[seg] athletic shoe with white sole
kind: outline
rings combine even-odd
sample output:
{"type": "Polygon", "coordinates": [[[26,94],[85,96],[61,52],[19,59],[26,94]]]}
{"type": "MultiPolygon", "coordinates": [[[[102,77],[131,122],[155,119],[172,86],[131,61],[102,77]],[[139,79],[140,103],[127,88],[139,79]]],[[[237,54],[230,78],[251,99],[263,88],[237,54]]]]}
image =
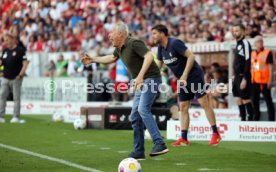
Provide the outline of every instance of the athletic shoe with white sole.
{"type": "Polygon", "coordinates": [[[150,154],[151,157],[160,155],[165,154],[170,151],[169,150],[169,148],[168,150],[165,144],[156,144],[152,149],[152,150],[150,154]]]}
{"type": "Polygon", "coordinates": [[[10,123],[18,123],[22,124],[26,122],[27,121],[17,118],[18,117],[13,117],[10,121],[10,123]]]}

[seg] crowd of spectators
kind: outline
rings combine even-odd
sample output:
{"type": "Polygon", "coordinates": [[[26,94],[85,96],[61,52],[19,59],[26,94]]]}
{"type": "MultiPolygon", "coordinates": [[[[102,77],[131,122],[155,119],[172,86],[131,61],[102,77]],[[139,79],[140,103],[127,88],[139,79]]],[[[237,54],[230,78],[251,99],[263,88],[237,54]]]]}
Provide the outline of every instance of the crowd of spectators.
{"type": "MultiPolygon", "coordinates": [[[[231,0],[227,1],[223,0],[0,0],[0,35],[12,27],[16,27],[18,36],[27,48],[29,52],[36,51],[52,52],[61,51],[75,51],[82,49],[86,51],[93,50],[99,55],[103,55],[111,51],[107,35],[113,23],[119,20],[125,21],[129,26],[130,32],[133,36],[141,38],[151,45],[150,31],[152,26],[161,23],[169,27],[170,34],[186,42],[190,43],[210,41],[217,41],[221,42],[226,40],[231,39],[231,25],[236,23],[241,22],[247,26],[246,33],[248,37],[253,37],[257,34],[261,33],[264,35],[276,35],[276,21],[275,14],[276,0],[231,0]]],[[[2,40],[0,37],[0,46],[2,40]]]]}
{"type": "MultiPolygon", "coordinates": [[[[77,51],[82,50],[86,52],[92,51],[97,55],[103,55],[110,54],[114,51],[108,40],[108,34],[113,24],[117,21],[122,20],[127,23],[130,29],[130,34],[143,40],[150,46],[154,46],[150,36],[151,27],[157,24],[163,24],[168,26],[170,34],[188,43],[192,43],[212,41],[222,42],[232,40],[231,25],[241,22],[246,26],[246,36],[253,39],[256,35],[271,36],[276,36],[276,0],[231,0],[227,1],[221,0],[0,0],[0,52],[5,46],[2,42],[4,33],[12,29],[27,49],[28,52],[61,52],[57,61],[51,60],[45,70],[44,76],[65,77],[73,77],[84,76],[91,79],[95,66],[83,66],[77,57],[73,56],[68,60],[64,60],[62,52],[69,51],[77,51]]],[[[205,71],[206,84],[213,79],[218,84],[222,83],[227,85],[227,75],[223,69],[217,64],[213,64],[210,70],[205,71]]],[[[173,90],[169,98],[171,112],[176,118],[178,115],[178,109],[175,105],[177,96],[176,91],[175,78],[163,71],[162,73],[168,86],[173,90]]],[[[217,108],[227,108],[227,95],[210,91],[208,95],[212,107],[217,108]]],[[[123,81],[116,81],[116,64],[109,65],[110,79],[117,83],[123,81]]],[[[119,96],[115,94],[111,96],[113,100],[117,100],[119,96]]],[[[127,96],[123,95],[123,100],[128,100],[127,96]]],[[[105,65],[103,68],[108,69],[105,65]]]]}

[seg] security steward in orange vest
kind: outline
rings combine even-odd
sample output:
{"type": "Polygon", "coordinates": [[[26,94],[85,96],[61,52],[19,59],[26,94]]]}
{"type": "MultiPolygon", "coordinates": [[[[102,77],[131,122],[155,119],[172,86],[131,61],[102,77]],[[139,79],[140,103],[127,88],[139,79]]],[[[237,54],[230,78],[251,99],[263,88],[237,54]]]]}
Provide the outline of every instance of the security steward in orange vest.
{"type": "Polygon", "coordinates": [[[260,117],[260,93],[262,93],[267,105],[269,121],[275,121],[275,113],[274,106],[272,101],[271,92],[272,85],[273,63],[273,57],[272,52],[268,49],[264,48],[263,43],[263,38],[260,36],[256,36],[254,39],[254,44],[256,48],[256,51],[252,51],[251,56],[251,69],[252,91],[252,100],[254,108],[255,114],[254,119],[255,121],[259,121],[260,117]]]}

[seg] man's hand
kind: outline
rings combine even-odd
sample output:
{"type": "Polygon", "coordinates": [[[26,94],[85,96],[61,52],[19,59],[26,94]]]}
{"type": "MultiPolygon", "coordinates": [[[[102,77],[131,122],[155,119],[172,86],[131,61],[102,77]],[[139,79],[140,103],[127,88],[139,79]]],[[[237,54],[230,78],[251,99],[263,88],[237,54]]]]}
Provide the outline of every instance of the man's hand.
{"type": "Polygon", "coordinates": [[[134,81],[134,90],[136,90],[140,89],[143,84],[144,80],[143,81],[143,77],[141,77],[137,76],[137,77],[134,81]]]}
{"type": "Polygon", "coordinates": [[[91,57],[88,55],[82,52],[79,53],[79,54],[81,62],[85,65],[91,64],[93,61],[92,57],[91,57]]]}
{"type": "Polygon", "coordinates": [[[247,81],[246,80],[246,79],[242,79],[242,81],[240,85],[240,89],[242,90],[246,88],[247,81]]]}
{"type": "Polygon", "coordinates": [[[22,78],[19,74],[18,76],[16,76],[15,80],[20,80],[22,78]]]}
{"type": "Polygon", "coordinates": [[[180,86],[186,86],[187,84],[187,75],[185,74],[183,74],[179,80],[180,84],[180,86]]]}

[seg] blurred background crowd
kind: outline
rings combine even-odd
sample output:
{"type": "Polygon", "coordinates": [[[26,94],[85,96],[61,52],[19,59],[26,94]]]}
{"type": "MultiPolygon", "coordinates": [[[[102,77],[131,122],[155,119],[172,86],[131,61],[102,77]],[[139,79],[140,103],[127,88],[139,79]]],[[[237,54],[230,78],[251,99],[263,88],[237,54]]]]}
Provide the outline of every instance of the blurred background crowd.
{"type": "Polygon", "coordinates": [[[44,51],[48,52],[65,51],[75,51],[82,49],[86,51],[95,50],[98,54],[103,55],[112,52],[107,36],[110,29],[113,23],[119,20],[125,21],[129,26],[131,35],[141,38],[151,45],[150,30],[152,26],[161,23],[169,27],[170,34],[186,42],[191,43],[210,41],[218,41],[220,42],[232,39],[231,30],[231,25],[241,21],[246,27],[246,36],[253,37],[261,33],[265,36],[276,35],[276,21],[275,14],[276,0],[231,0],[227,1],[221,0],[27,0],[0,0],[0,15],[1,19],[0,24],[0,35],[11,27],[16,27],[18,31],[18,35],[29,51],[44,51]]]}

